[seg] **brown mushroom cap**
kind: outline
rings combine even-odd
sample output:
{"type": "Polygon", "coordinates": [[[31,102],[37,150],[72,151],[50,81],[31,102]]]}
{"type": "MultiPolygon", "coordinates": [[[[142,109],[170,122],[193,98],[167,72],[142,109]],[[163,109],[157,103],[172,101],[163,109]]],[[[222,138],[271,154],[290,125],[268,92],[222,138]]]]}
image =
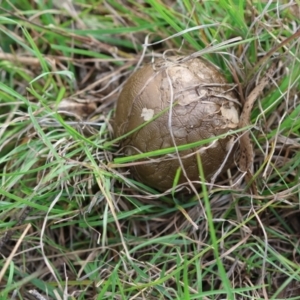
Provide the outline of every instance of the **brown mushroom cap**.
{"type": "MultiPolygon", "coordinates": [[[[166,110],[163,114],[156,118],[140,129],[125,138],[120,142],[125,154],[130,155],[187,144],[217,136],[237,128],[239,120],[239,100],[226,81],[223,75],[210,63],[203,59],[195,58],[182,62],[182,57],[174,56],[165,60],[161,59],[154,63],[146,65],[133,74],[125,84],[117,103],[114,124],[115,137],[119,137],[133,130],[162,111],[166,110]]],[[[149,158],[149,162],[132,166],[131,171],[135,178],[148,185],[162,191],[172,187],[176,171],[182,165],[185,171],[181,173],[179,184],[187,181],[185,173],[191,181],[200,181],[199,170],[195,153],[200,153],[203,170],[207,180],[213,176],[220,168],[227,156],[227,161],[223,169],[231,164],[233,159],[232,153],[228,156],[228,151],[232,149],[233,137],[229,135],[225,138],[217,139],[210,143],[200,147],[181,151],[179,153],[182,164],[180,164],[178,154],[175,152],[170,155],[149,158]]]]}

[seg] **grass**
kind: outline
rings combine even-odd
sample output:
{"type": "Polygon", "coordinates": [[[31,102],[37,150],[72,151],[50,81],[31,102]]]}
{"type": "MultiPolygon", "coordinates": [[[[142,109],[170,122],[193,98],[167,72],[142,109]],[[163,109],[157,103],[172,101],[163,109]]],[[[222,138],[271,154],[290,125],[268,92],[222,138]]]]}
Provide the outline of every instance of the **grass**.
{"type": "MultiPolygon", "coordinates": [[[[2,1],[0,11],[0,181],[0,253],[0,299],[262,299],[299,299],[300,290],[299,203],[300,193],[299,184],[300,170],[299,141],[300,133],[299,68],[300,46],[299,37],[279,45],[299,30],[299,1],[262,1],[257,3],[225,0],[219,1],[112,1],[15,1],[2,1]],[[163,151],[144,153],[139,156],[122,157],[112,134],[111,122],[116,101],[123,84],[136,66],[162,54],[166,50],[188,54],[198,52],[218,66],[230,82],[235,82],[242,98],[246,98],[272,62],[277,63],[277,72],[254,106],[249,127],[237,131],[249,130],[255,152],[254,168],[258,189],[257,196],[245,189],[246,185],[238,168],[234,167],[213,184],[203,184],[202,188],[188,194],[173,192],[163,194],[131,178],[125,167],[136,159],[162,154],[163,151]],[[237,37],[242,38],[230,44],[223,42],[237,37]]],[[[175,148],[166,148],[163,153],[173,153],[175,148]]]]}

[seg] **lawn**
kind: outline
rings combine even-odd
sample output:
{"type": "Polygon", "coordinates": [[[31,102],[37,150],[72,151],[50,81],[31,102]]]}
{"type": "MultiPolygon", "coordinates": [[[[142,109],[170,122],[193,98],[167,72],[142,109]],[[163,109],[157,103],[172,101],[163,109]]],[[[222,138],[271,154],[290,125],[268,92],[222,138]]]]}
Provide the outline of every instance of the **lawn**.
{"type": "MultiPolygon", "coordinates": [[[[284,1],[246,1],[222,0],[218,1],[166,0],[127,1],[123,0],[67,0],[39,1],[3,0],[0,6],[0,293],[0,299],[36,300],[169,299],[187,300],[192,299],[300,299],[300,41],[300,4],[298,0],[284,1]],[[199,183],[182,189],[175,178],[172,189],[162,192],[132,177],[129,167],[135,164],[137,159],[147,159],[163,152],[142,154],[138,157],[125,155],[113,129],[115,110],[118,97],[128,77],[141,66],[168,55],[176,55],[202,57],[214,64],[232,85],[239,96],[242,111],[240,127],[233,132],[239,145],[232,166],[213,180],[205,180],[200,166],[199,183]]],[[[176,149],[162,149],[172,155],[176,149]]]]}

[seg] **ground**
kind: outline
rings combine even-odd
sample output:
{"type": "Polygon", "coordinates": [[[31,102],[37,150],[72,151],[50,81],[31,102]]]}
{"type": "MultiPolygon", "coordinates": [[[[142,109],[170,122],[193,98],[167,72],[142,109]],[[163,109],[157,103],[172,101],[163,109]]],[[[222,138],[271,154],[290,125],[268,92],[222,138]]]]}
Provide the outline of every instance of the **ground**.
{"type": "Polygon", "coordinates": [[[0,198],[0,299],[223,299],[300,299],[300,212],[299,208],[300,142],[300,56],[299,1],[182,1],[132,1],[112,0],[20,1],[2,1],[0,11],[0,198]],[[233,132],[239,144],[233,165],[213,182],[205,181],[182,192],[175,183],[174,188],[164,194],[132,178],[128,167],[135,163],[133,155],[126,158],[112,131],[116,102],[125,82],[135,69],[160,57],[174,54],[200,56],[217,66],[239,96],[243,110],[241,127],[233,132]]]}

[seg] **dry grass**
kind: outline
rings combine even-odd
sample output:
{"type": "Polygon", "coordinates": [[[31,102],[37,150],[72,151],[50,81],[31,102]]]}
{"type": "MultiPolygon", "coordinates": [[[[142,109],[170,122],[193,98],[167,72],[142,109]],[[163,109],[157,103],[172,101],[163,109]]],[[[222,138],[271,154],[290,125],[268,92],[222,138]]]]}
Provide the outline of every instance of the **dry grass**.
{"type": "Polygon", "coordinates": [[[299,86],[300,48],[299,36],[292,36],[299,30],[297,1],[252,4],[248,1],[236,7],[230,2],[167,1],[132,2],[119,0],[86,2],[56,1],[52,4],[33,2],[3,3],[0,13],[0,124],[0,163],[1,181],[0,224],[1,244],[0,299],[300,299],[300,248],[299,244],[300,226],[299,194],[300,100],[299,86]],[[160,193],[132,179],[125,168],[114,168],[114,159],[123,155],[114,144],[111,123],[116,100],[124,82],[137,66],[163,54],[165,50],[190,54],[241,35],[242,41],[204,56],[221,68],[229,81],[235,83],[243,103],[258,84],[271,64],[275,64],[276,72],[258,97],[251,112],[249,135],[254,151],[253,172],[258,193],[251,192],[238,164],[211,184],[204,185],[194,193],[160,193]],[[159,41],[163,42],[143,48],[146,37],[149,44],[159,41]],[[219,26],[198,27],[215,23],[219,26]]]}

